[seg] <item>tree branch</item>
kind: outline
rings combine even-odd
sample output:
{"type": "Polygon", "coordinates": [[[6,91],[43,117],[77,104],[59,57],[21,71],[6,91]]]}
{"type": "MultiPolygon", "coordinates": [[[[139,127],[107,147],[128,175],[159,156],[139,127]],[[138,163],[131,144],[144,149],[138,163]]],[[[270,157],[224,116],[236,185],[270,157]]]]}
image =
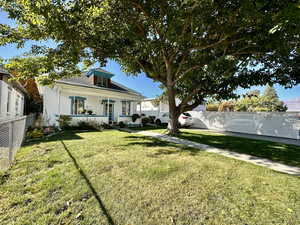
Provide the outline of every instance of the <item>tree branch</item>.
{"type": "Polygon", "coordinates": [[[180,76],[175,80],[173,81],[173,85],[174,85],[179,81],[185,77],[188,73],[192,71],[203,67],[203,65],[198,65],[194,66],[188,69],[181,74],[181,76],[180,76]]]}

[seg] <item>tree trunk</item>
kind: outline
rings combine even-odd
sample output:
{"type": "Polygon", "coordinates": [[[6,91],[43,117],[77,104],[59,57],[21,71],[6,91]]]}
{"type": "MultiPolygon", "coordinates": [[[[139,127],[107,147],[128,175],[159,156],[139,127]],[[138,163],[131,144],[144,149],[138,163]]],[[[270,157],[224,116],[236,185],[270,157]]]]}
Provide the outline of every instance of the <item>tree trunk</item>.
{"type": "Polygon", "coordinates": [[[179,131],[179,124],[178,119],[180,114],[179,113],[178,109],[176,105],[175,94],[174,88],[169,86],[167,89],[168,98],[169,108],[170,122],[168,126],[169,134],[177,134],[179,131]]]}

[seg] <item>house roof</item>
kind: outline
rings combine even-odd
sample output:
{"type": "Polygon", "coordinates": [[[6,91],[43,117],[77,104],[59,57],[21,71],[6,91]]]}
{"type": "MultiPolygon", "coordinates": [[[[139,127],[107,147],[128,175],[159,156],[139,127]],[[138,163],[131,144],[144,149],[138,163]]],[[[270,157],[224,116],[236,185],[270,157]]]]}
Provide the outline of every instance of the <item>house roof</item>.
{"type": "Polygon", "coordinates": [[[0,72],[1,74],[5,74],[10,75],[8,72],[1,67],[0,68],[0,72]]]}
{"type": "Polygon", "coordinates": [[[94,68],[96,69],[92,69],[86,73],[86,76],[89,77],[93,75],[96,76],[98,76],[110,79],[111,78],[115,75],[114,74],[100,68],[94,68]]]}
{"type": "Polygon", "coordinates": [[[86,87],[91,88],[106,90],[121,92],[129,94],[137,95],[143,97],[142,94],[129,88],[114,81],[111,81],[111,85],[109,88],[101,87],[95,85],[91,83],[91,80],[85,75],[87,74],[82,74],[82,75],[78,77],[64,78],[60,80],[57,81],[57,83],[60,83],[70,85],[86,87]]]}
{"type": "MultiPolygon", "coordinates": [[[[26,90],[22,84],[18,81],[15,80],[11,82],[14,87],[18,89],[22,92],[26,94],[28,94],[27,90],[26,90]]],[[[7,71],[1,67],[0,68],[0,74],[4,74],[10,77],[12,77],[14,76],[7,71]]]]}

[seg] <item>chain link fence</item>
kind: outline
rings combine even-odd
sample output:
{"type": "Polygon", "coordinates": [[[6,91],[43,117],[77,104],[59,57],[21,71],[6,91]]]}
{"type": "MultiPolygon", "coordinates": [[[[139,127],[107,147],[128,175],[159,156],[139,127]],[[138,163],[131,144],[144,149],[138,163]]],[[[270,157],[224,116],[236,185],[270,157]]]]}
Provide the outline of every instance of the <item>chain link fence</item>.
{"type": "Polygon", "coordinates": [[[18,150],[20,148],[25,136],[25,133],[28,127],[33,126],[34,124],[35,119],[35,115],[33,114],[34,115],[25,116],[13,119],[11,119],[4,121],[0,121],[0,168],[1,170],[8,169],[10,165],[13,161],[18,150]]]}

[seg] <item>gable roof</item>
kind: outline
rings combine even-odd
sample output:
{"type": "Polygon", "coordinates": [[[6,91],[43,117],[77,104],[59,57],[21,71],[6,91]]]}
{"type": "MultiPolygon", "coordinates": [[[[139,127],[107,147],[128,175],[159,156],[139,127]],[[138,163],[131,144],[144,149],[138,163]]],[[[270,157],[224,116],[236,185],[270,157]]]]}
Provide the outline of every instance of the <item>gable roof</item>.
{"type": "Polygon", "coordinates": [[[3,74],[10,75],[8,72],[1,67],[0,68],[0,73],[3,74]]]}
{"type": "Polygon", "coordinates": [[[109,88],[96,86],[97,85],[92,84],[90,79],[85,75],[87,74],[82,74],[82,75],[78,77],[64,78],[55,82],[69,85],[79,86],[97,89],[108,90],[112,91],[121,92],[129,94],[137,95],[143,97],[142,94],[116,82],[111,80],[111,85],[109,88]]]}
{"type": "MultiPolygon", "coordinates": [[[[11,82],[12,85],[20,91],[24,93],[24,94],[28,94],[27,90],[25,88],[19,81],[15,80],[11,82]]],[[[7,71],[1,67],[0,68],[0,74],[3,74],[9,76],[7,77],[12,77],[14,76],[7,71]]]]}

